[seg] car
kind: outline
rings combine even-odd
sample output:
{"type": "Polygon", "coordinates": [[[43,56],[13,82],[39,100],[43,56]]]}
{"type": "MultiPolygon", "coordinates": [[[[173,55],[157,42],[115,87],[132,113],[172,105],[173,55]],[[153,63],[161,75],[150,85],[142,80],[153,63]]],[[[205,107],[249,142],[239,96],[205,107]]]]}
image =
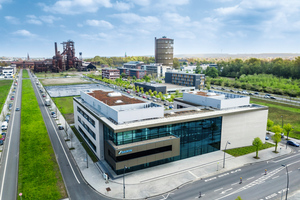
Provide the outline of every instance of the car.
{"type": "Polygon", "coordinates": [[[267,136],[266,135],[265,140],[269,140],[269,137],[267,136]]]}
{"type": "Polygon", "coordinates": [[[12,95],[11,100],[14,100],[14,96],[13,97],[12,95]]]}
{"type": "Polygon", "coordinates": [[[43,91],[44,90],[40,89],[40,92],[43,93],[43,91]]]}
{"type": "Polygon", "coordinates": [[[235,91],[231,89],[230,92],[234,92],[235,91]]]}
{"type": "Polygon", "coordinates": [[[1,135],[6,137],[6,133],[4,132],[2,132],[1,135]]]}
{"type": "Polygon", "coordinates": [[[241,94],[242,92],[241,91],[237,91],[237,93],[241,94]]]}
{"type": "Polygon", "coordinates": [[[42,97],[46,97],[46,95],[44,94],[42,94],[42,97]]]}
{"type": "Polygon", "coordinates": [[[270,98],[276,100],[277,98],[273,96],[270,96],[270,98]]]}
{"type": "Polygon", "coordinates": [[[20,108],[18,107],[17,106],[16,111],[20,111],[20,108]]]}
{"type": "Polygon", "coordinates": [[[254,94],[250,92],[249,95],[253,95],[254,94]]]}
{"type": "Polygon", "coordinates": [[[151,100],[151,97],[146,98],[149,100],[151,100]]]}
{"type": "Polygon", "coordinates": [[[17,92],[15,91],[11,92],[14,94],[17,92]]]}
{"type": "Polygon", "coordinates": [[[16,89],[16,87],[13,88],[16,89]]]}
{"type": "Polygon", "coordinates": [[[271,94],[265,94],[265,96],[271,96],[271,94]]]}
{"type": "Polygon", "coordinates": [[[211,89],[214,89],[213,85],[212,87],[211,85],[211,89]]]}
{"type": "Polygon", "coordinates": [[[8,122],[10,118],[10,115],[8,113],[5,117],[5,121],[7,121],[8,122]]]}
{"type": "Polygon", "coordinates": [[[130,94],[130,91],[127,91],[128,94],[130,94]]]}
{"type": "Polygon", "coordinates": [[[1,141],[5,141],[5,136],[2,136],[0,139],[1,141]]]}
{"type": "Polygon", "coordinates": [[[225,88],[221,88],[221,90],[225,90],[225,88]]]}
{"type": "Polygon", "coordinates": [[[0,145],[3,145],[4,142],[1,140],[0,141],[0,145]]]}
{"type": "Polygon", "coordinates": [[[52,117],[55,118],[57,117],[56,114],[53,114],[52,117]]]}
{"type": "Polygon", "coordinates": [[[146,98],[146,96],[143,96],[143,98],[146,98]]]}
{"type": "Polygon", "coordinates": [[[57,114],[53,111],[51,111],[51,115],[57,114]]]}
{"type": "Polygon", "coordinates": [[[153,102],[156,102],[158,100],[154,99],[153,98],[153,102]]]}
{"type": "Polygon", "coordinates": [[[295,142],[290,140],[291,141],[287,141],[287,145],[288,144],[292,146],[299,147],[300,145],[299,144],[295,142]]]}
{"type": "Polygon", "coordinates": [[[270,96],[264,96],[264,98],[270,98],[270,96]]]}
{"type": "Polygon", "coordinates": [[[59,125],[58,128],[59,130],[63,130],[65,128],[61,125],[59,125]]]}
{"type": "Polygon", "coordinates": [[[257,92],[253,93],[256,95],[259,95],[259,93],[257,92]]]}

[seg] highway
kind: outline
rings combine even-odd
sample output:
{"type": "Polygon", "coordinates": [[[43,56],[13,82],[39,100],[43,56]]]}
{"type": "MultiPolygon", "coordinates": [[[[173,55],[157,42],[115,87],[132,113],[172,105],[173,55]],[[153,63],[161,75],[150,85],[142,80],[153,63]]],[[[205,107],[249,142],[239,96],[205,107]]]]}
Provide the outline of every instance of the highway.
{"type": "Polygon", "coordinates": [[[58,132],[64,130],[59,130],[56,124],[55,119],[50,116],[49,109],[44,105],[44,101],[32,75],[29,72],[31,80],[38,102],[49,136],[55,153],[66,188],[70,199],[74,200],[91,199],[108,199],[93,189],[86,183],[81,174],[79,169],[77,167],[68,147],[64,141],[63,135],[58,132]]]}
{"type": "Polygon", "coordinates": [[[10,121],[9,121],[6,138],[4,144],[1,161],[0,175],[0,200],[5,200],[16,199],[17,197],[18,170],[19,154],[20,129],[20,120],[22,110],[21,106],[22,76],[22,70],[20,70],[17,88],[16,90],[15,99],[13,103],[13,107],[11,111],[10,121]],[[20,107],[21,111],[15,111],[15,107],[20,107]]]}
{"type": "Polygon", "coordinates": [[[300,189],[299,182],[300,184],[300,148],[292,147],[294,152],[288,155],[269,160],[245,166],[220,174],[212,176],[206,178],[184,186],[180,189],[169,192],[159,197],[151,198],[152,200],[156,199],[185,200],[198,199],[201,191],[201,195],[200,199],[229,200],[234,200],[239,196],[244,200],[246,199],[271,200],[281,199],[281,195],[285,199],[287,184],[287,177],[286,168],[281,165],[287,165],[289,173],[289,188],[288,195],[300,189]],[[242,183],[240,183],[240,177],[242,177],[242,183]],[[267,169],[267,174],[265,174],[265,169],[267,169]]]}

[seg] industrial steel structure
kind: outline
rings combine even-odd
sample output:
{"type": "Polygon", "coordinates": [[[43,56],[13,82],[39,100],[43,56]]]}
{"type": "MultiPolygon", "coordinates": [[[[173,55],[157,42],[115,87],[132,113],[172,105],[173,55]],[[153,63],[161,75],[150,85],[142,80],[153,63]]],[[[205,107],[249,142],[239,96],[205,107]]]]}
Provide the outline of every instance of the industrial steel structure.
{"type": "MultiPolygon", "coordinates": [[[[48,71],[55,72],[59,72],[66,71],[73,68],[73,69],[77,69],[79,71],[86,71],[86,67],[82,65],[82,60],[77,58],[75,55],[75,50],[74,41],[69,40],[66,42],[61,43],[63,46],[63,50],[61,54],[57,49],[57,44],[55,41],[55,54],[52,59],[52,62],[49,62],[49,59],[43,61],[35,62],[34,65],[34,71],[37,72],[44,72],[48,71]]],[[[80,51],[80,56],[81,58],[82,54],[80,51]]]]}

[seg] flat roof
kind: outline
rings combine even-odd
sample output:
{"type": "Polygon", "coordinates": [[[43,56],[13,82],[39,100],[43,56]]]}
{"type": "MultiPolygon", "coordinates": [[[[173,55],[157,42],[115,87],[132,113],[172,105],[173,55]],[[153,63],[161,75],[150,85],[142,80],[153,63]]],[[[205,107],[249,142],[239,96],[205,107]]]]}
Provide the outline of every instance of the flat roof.
{"type": "Polygon", "coordinates": [[[188,92],[188,93],[201,96],[207,97],[220,96],[220,95],[216,93],[210,92],[196,91],[198,92],[188,92]],[[208,95],[211,94],[213,95],[208,95]]]}
{"type": "Polygon", "coordinates": [[[157,83],[157,85],[159,85],[166,86],[168,90],[169,89],[179,89],[192,88],[190,89],[194,88],[193,89],[196,87],[192,86],[184,86],[168,83],[157,83]]]}
{"type": "Polygon", "coordinates": [[[144,103],[146,102],[133,98],[131,98],[121,94],[122,93],[118,93],[111,91],[107,92],[100,90],[94,90],[94,91],[87,93],[89,95],[95,98],[100,101],[101,101],[109,106],[113,106],[124,105],[133,104],[144,103]],[[110,93],[119,94],[118,96],[113,96],[115,95],[109,96],[107,95],[110,93]]]}

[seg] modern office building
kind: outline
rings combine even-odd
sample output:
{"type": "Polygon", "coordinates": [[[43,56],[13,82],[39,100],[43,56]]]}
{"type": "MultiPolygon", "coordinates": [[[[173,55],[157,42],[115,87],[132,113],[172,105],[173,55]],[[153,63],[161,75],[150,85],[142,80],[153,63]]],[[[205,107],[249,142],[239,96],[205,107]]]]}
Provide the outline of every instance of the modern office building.
{"type": "Polygon", "coordinates": [[[120,78],[120,71],[117,69],[111,69],[105,68],[107,69],[102,69],[102,78],[105,78],[114,80],[118,78],[120,78]]]}
{"type": "Polygon", "coordinates": [[[3,78],[13,78],[13,77],[16,72],[16,67],[0,67],[0,74],[2,74],[3,78]]]}
{"type": "Polygon", "coordinates": [[[138,86],[141,88],[141,87],[145,89],[144,90],[145,92],[150,90],[151,89],[153,91],[157,91],[157,93],[162,92],[162,94],[166,94],[167,92],[167,87],[164,85],[160,85],[155,83],[151,83],[143,82],[145,83],[138,82],[133,83],[135,84],[135,87],[138,86]]]}
{"type": "Polygon", "coordinates": [[[203,89],[205,84],[205,74],[195,74],[182,72],[174,71],[167,71],[165,74],[165,81],[166,83],[170,83],[178,85],[187,86],[193,86],[197,89],[203,89]]]}
{"type": "Polygon", "coordinates": [[[155,63],[162,63],[162,65],[167,66],[173,66],[173,51],[174,39],[167,38],[166,36],[161,37],[163,38],[158,38],[158,40],[155,36],[155,63]]]}
{"type": "Polygon", "coordinates": [[[219,93],[214,95],[206,92],[197,92],[184,94],[183,98],[178,101],[183,108],[170,110],[165,111],[163,106],[147,101],[143,101],[117,92],[109,91],[96,90],[91,92],[81,92],[81,97],[73,97],[75,126],[90,148],[94,153],[102,162],[106,162],[116,174],[122,174],[124,166],[127,166],[126,172],[138,170],[195,156],[224,149],[228,140],[231,144],[226,148],[233,148],[251,145],[254,138],[259,137],[264,143],[268,112],[268,108],[263,106],[254,105],[249,103],[249,97],[245,97],[240,95],[232,95],[219,93]],[[211,104],[207,102],[217,100],[211,104]]]}
{"type": "Polygon", "coordinates": [[[129,69],[141,69],[141,65],[145,64],[143,63],[145,62],[137,61],[131,61],[127,63],[125,63],[124,62],[123,67],[129,69]]]}
{"type": "Polygon", "coordinates": [[[172,69],[173,68],[169,66],[165,66],[160,63],[151,63],[149,64],[145,64],[141,65],[141,69],[146,70],[148,75],[149,74],[152,75],[154,77],[163,77],[165,76],[165,72],[172,69]]]}
{"type": "Polygon", "coordinates": [[[133,77],[134,76],[138,79],[142,79],[147,73],[147,71],[142,69],[136,69],[130,68],[118,67],[120,68],[116,68],[118,69],[120,74],[124,73],[127,76],[133,77]]]}

